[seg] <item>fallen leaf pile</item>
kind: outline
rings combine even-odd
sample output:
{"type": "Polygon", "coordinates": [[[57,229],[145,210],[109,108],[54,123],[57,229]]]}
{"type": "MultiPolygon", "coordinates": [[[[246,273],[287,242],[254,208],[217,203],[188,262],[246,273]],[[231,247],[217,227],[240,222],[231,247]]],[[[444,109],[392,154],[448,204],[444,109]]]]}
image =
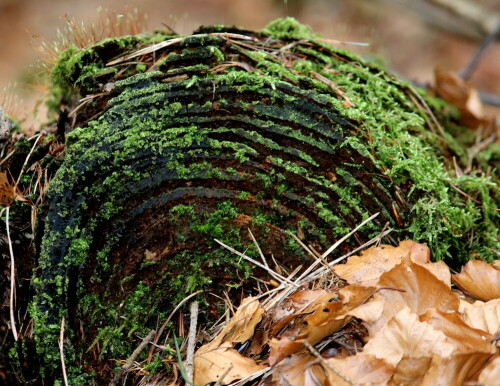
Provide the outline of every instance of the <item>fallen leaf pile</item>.
{"type": "Polygon", "coordinates": [[[499,353],[500,319],[500,271],[497,262],[491,265],[480,261],[469,261],[462,269],[461,273],[452,275],[444,262],[430,263],[430,250],[424,245],[405,240],[397,247],[384,245],[367,249],[358,256],[351,256],[345,264],[337,265],[328,274],[331,280],[319,279],[294,289],[290,295],[280,298],[274,291],[271,299],[251,297],[245,298],[231,319],[213,340],[199,348],[194,359],[194,384],[200,386],[215,382],[219,384],[241,384],[254,380],[280,385],[458,385],[465,383],[478,385],[500,385],[500,357],[499,353]]]}

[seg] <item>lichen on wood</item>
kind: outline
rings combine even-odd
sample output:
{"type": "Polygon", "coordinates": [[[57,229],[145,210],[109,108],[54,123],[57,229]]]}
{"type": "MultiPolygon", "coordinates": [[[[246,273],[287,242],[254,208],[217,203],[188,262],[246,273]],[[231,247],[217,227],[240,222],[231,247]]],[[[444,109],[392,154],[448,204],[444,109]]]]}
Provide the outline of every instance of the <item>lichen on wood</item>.
{"type": "Polygon", "coordinates": [[[453,118],[442,102],[425,96],[403,81],[347,51],[332,46],[291,18],[276,20],[260,33],[219,26],[203,28],[186,37],[158,35],[108,39],[84,50],[70,49],[63,53],[53,70],[53,106],[66,108],[57,125],[67,129],[64,157],[47,191],[46,205],[38,216],[37,268],[31,285],[37,290],[30,304],[35,347],[42,376],[49,381],[61,376],[57,339],[62,318],[68,319],[66,357],[73,383],[109,379],[113,359],[129,357],[135,332],[139,337],[164,320],[175,304],[190,292],[230,284],[237,277],[247,278],[251,269],[214,242],[215,238],[256,257],[247,228],[253,230],[265,254],[272,255],[286,266],[307,261],[299,246],[286,233],[292,232],[319,250],[326,247],[378,211],[381,215],[353,236],[346,246],[358,246],[377,235],[386,225],[394,229],[393,238],[409,238],[430,244],[435,259],[467,260],[472,257],[489,260],[499,248],[498,234],[500,193],[497,174],[454,177],[448,162],[451,154],[459,160],[467,155],[464,148],[444,129],[453,118]]]}

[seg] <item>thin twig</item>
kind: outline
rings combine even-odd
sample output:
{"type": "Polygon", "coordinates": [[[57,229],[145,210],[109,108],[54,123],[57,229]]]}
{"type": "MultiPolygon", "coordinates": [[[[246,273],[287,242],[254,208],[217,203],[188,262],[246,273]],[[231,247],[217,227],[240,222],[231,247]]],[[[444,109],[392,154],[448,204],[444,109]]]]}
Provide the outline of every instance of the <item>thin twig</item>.
{"type": "Polygon", "coordinates": [[[233,364],[231,364],[224,372],[217,381],[214,386],[218,386],[222,385],[223,380],[227,375],[233,368],[233,364]]]}
{"type": "Polygon", "coordinates": [[[199,304],[197,301],[193,301],[190,306],[190,325],[188,338],[186,362],[186,374],[189,381],[193,383],[194,367],[194,354],[196,343],[197,328],[197,324],[199,309],[199,304]]]}
{"type": "Polygon", "coordinates": [[[479,63],[484,56],[485,52],[496,42],[497,35],[500,30],[500,18],[497,25],[488,35],[481,43],[475,52],[467,65],[459,72],[459,76],[464,80],[468,80],[477,67],[479,63]]]}
{"type": "Polygon", "coordinates": [[[15,262],[13,250],[12,243],[10,235],[9,218],[10,207],[7,205],[6,210],[6,228],[9,247],[11,268],[10,273],[10,280],[11,284],[10,289],[10,300],[9,304],[10,308],[10,318],[12,333],[16,342],[18,339],[18,335],[15,323],[14,310],[15,286],[15,262]]]}
{"type": "Polygon", "coordinates": [[[65,363],[64,358],[64,338],[65,322],[65,318],[64,315],[61,322],[60,335],[59,341],[60,357],[63,375],[63,378],[65,386],[68,386],[68,380],[67,376],[65,363]]]}
{"type": "Polygon", "coordinates": [[[356,384],[353,381],[346,377],[337,370],[323,358],[319,352],[306,340],[303,343],[308,349],[311,353],[313,355],[319,360],[319,362],[329,369],[346,382],[352,385],[356,384]]]}
{"type": "Polygon", "coordinates": [[[23,174],[24,170],[24,168],[27,164],[38,142],[42,137],[45,133],[46,132],[42,132],[38,134],[34,144],[33,145],[22,166],[20,173],[16,181],[15,185],[17,186],[23,174]]]}
{"type": "Polygon", "coordinates": [[[174,309],[162,325],[158,332],[158,333],[154,338],[153,342],[153,346],[150,351],[148,357],[148,364],[150,361],[153,353],[154,347],[158,342],[166,326],[176,312],[190,299],[200,293],[204,291],[203,290],[199,290],[199,291],[193,293],[188,296],[181,301],[174,309]]]}
{"type": "Polygon", "coordinates": [[[118,371],[115,375],[110,383],[110,386],[116,386],[121,378],[125,373],[127,371],[133,366],[134,362],[143,350],[150,342],[153,338],[156,333],[156,330],[151,330],[148,334],[142,341],[140,344],[133,352],[126,362],[118,371]]]}

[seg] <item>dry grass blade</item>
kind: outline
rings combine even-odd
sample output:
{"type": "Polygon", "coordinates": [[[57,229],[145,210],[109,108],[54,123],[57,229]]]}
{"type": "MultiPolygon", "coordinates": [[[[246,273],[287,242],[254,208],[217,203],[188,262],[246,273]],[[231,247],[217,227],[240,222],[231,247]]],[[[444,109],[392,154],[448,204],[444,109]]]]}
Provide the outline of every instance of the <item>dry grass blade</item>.
{"type": "Polygon", "coordinates": [[[10,299],[9,303],[10,313],[10,319],[11,327],[15,342],[18,340],[18,335],[15,323],[14,310],[15,286],[15,262],[13,250],[12,243],[10,235],[9,218],[10,207],[8,205],[5,209],[6,215],[6,228],[9,247],[10,259],[11,259],[10,280],[11,285],[10,286],[10,299]]]}
{"type": "Polygon", "coordinates": [[[49,42],[43,40],[36,44],[38,51],[44,55],[43,64],[49,69],[54,65],[62,52],[71,47],[75,47],[81,49],[88,47],[104,39],[114,37],[129,35],[137,35],[147,30],[147,16],[143,13],[139,12],[137,8],[131,8],[127,6],[124,12],[120,13],[104,8],[99,7],[97,11],[98,15],[95,22],[89,23],[85,23],[74,18],[66,15],[64,17],[67,23],[65,27],[62,31],[58,30],[56,42],[49,42]]]}
{"type": "Polygon", "coordinates": [[[225,248],[246,260],[261,268],[265,270],[281,282],[285,282],[293,286],[298,287],[298,285],[287,278],[275,272],[270,268],[263,264],[262,264],[246,255],[238,251],[233,248],[228,246],[220,241],[216,239],[214,239],[216,242],[225,248]]]}
{"type": "Polygon", "coordinates": [[[204,291],[200,290],[198,291],[193,293],[188,296],[181,301],[174,309],[170,314],[161,327],[156,335],[153,340],[153,346],[152,346],[148,356],[148,362],[150,362],[153,352],[154,348],[157,344],[166,326],[173,316],[188,300],[202,292],[204,291]]]}
{"type": "MultiPolygon", "coordinates": [[[[134,58],[144,55],[150,54],[159,50],[176,44],[181,42],[185,40],[185,37],[176,37],[178,38],[169,39],[159,43],[151,45],[142,49],[136,51],[130,54],[116,59],[108,63],[107,62],[107,66],[112,66],[134,58]]],[[[209,34],[200,34],[190,35],[191,38],[195,37],[210,36],[219,36],[223,38],[232,39],[230,38],[243,40],[258,41],[254,38],[249,36],[239,34],[229,33],[211,33],[209,34]]]]}
{"type": "Polygon", "coordinates": [[[65,318],[63,317],[61,322],[60,335],[59,339],[60,357],[63,375],[64,382],[65,386],[68,386],[68,381],[65,363],[64,358],[64,338],[65,322],[65,318]]]}

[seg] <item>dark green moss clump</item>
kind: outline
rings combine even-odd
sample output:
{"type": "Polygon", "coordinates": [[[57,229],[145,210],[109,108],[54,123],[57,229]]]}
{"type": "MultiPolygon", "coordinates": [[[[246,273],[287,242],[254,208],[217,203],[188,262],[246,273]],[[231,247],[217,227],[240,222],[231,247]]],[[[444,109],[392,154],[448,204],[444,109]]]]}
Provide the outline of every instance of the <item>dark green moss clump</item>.
{"type": "Polygon", "coordinates": [[[70,95],[89,96],[90,103],[80,107],[73,121],[61,118],[60,125],[70,128],[63,162],[49,186],[47,211],[38,224],[43,229],[34,284],[37,292],[30,308],[34,323],[34,338],[43,376],[53,380],[61,374],[57,341],[62,317],[68,319],[66,358],[73,380],[95,369],[100,380],[109,378],[114,359],[128,357],[135,346],[134,335],[145,336],[148,330],[160,323],[183,296],[201,288],[221,288],[249,275],[250,269],[212,241],[216,238],[255,257],[247,230],[252,229],[265,253],[272,254],[286,266],[305,261],[299,248],[285,232],[294,232],[319,249],[325,248],[374,213],[381,214],[350,240],[346,246],[358,246],[376,235],[388,222],[395,238],[409,238],[429,244],[435,259],[492,259],[498,249],[499,194],[497,175],[473,175],[457,178],[447,167],[447,159],[465,157],[465,151],[430,115],[429,103],[444,126],[452,118],[439,111],[437,102],[423,97],[404,82],[351,54],[324,43],[293,18],[275,21],[260,33],[207,27],[191,36],[166,38],[158,44],[132,37],[100,43],[82,53],[73,49],[63,53],[53,72],[61,104],[73,107],[70,95]]]}

